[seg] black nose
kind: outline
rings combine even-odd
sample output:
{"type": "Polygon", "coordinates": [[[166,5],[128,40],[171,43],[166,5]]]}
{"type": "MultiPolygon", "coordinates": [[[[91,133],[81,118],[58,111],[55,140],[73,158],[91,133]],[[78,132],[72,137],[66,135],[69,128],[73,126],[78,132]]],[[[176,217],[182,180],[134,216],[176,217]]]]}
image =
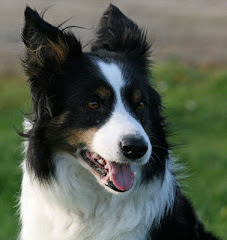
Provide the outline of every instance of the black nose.
{"type": "Polygon", "coordinates": [[[125,136],[120,143],[120,147],[124,156],[130,159],[137,159],[143,157],[147,151],[148,147],[146,142],[145,141],[142,137],[140,137],[129,135],[130,136],[125,136]]]}

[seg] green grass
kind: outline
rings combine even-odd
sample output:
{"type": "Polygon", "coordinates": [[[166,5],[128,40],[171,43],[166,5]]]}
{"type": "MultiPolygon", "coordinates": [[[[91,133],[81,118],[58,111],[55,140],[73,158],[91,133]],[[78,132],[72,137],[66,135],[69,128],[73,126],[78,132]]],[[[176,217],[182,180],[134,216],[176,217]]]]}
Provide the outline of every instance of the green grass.
{"type": "Polygon", "coordinates": [[[15,206],[20,188],[21,174],[19,166],[21,161],[22,156],[20,155],[21,149],[21,140],[15,132],[14,126],[21,129],[22,115],[19,109],[28,109],[27,104],[28,106],[29,97],[25,82],[21,77],[15,77],[9,76],[0,78],[0,224],[0,239],[5,240],[11,240],[16,239],[18,224],[18,218],[17,209],[15,206]]]}
{"type": "MultiPolygon", "coordinates": [[[[182,145],[176,148],[175,154],[187,167],[186,174],[190,176],[184,179],[184,188],[186,195],[190,198],[200,217],[205,224],[207,228],[223,238],[227,238],[227,164],[226,158],[227,154],[226,118],[227,114],[227,104],[226,100],[227,86],[227,70],[219,69],[205,69],[184,65],[174,61],[169,62],[154,66],[154,84],[163,97],[163,105],[166,106],[164,115],[168,116],[168,120],[176,133],[170,137],[170,141],[182,145]]],[[[30,99],[26,83],[22,77],[4,76],[0,78],[0,224],[0,239],[5,240],[15,240],[18,230],[18,218],[16,204],[20,188],[21,174],[19,166],[22,159],[21,150],[21,138],[14,132],[13,125],[21,130],[22,114],[19,110],[28,111],[28,103],[30,99]]]]}
{"type": "Polygon", "coordinates": [[[220,69],[204,69],[197,67],[191,67],[173,61],[159,65],[154,68],[154,76],[156,88],[160,91],[163,97],[163,104],[166,108],[165,113],[172,127],[176,130],[176,134],[171,137],[169,141],[183,145],[175,149],[175,154],[187,168],[186,174],[190,176],[183,181],[186,185],[184,188],[187,196],[191,199],[196,210],[208,229],[225,238],[227,237],[227,176],[226,172],[227,168],[227,163],[226,159],[227,153],[227,133],[226,129],[227,125],[227,103],[226,99],[227,87],[227,71],[220,69]]]}

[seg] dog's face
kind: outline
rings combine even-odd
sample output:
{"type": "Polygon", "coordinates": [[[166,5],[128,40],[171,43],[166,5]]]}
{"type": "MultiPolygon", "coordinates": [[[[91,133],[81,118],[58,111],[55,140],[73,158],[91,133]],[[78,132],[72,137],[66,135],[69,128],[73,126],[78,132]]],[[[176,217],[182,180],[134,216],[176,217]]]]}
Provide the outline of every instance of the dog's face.
{"type": "Polygon", "coordinates": [[[87,56],[87,61],[86,68],[81,71],[72,71],[66,78],[72,78],[72,82],[61,88],[65,88],[64,101],[66,112],[64,121],[65,127],[61,128],[65,134],[61,137],[67,145],[71,147],[73,153],[78,160],[78,157],[83,159],[82,164],[94,173],[101,183],[118,191],[126,191],[132,187],[134,179],[134,174],[131,168],[130,164],[145,164],[150,160],[152,147],[148,136],[149,130],[149,95],[146,89],[146,84],[141,84],[136,72],[132,70],[130,72],[130,67],[111,58],[106,61],[102,58],[98,56],[87,56]],[[84,74],[84,78],[73,84],[78,76],[84,74]]]}
{"type": "Polygon", "coordinates": [[[25,69],[30,78],[30,82],[33,104],[33,126],[28,135],[29,139],[28,154],[28,168],[33,171],[40,181],[48,181],[49,177],[54,176],[54,164],[51,157],[57,152],[66,152],[74,156],[76,161],[84,167],[97,178],[101,185],[118,192],[124,192],[132,188],[134,181],[134,168],[140,168],[143,178],[139,181],[150,180],[156,175],[163,175],[165,171],[165,164],[168,154],[168,148],[164,128],[164,120],[161,114],[161,106],[159,94],[149,85],[149,66],[148,55],[149,45],[146,40],[144,32],[133,22],[122,14],[117,8],[111,5],[104,14],[100,22],[96,38],[92,44],[90,53],[84,53],[78,40],[71,33],[67,33],[47,23],[34,11],[27,7],[25,12],[26,22],[23,32],[23,40],[27,48],[26,56],[24,60],[25,69]]]}

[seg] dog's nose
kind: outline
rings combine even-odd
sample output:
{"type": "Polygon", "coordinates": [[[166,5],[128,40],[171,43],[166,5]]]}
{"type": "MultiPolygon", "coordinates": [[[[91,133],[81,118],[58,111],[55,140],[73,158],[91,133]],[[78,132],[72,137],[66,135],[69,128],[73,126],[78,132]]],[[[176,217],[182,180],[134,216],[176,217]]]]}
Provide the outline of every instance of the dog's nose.
{"type": "Polygon", "coordinates": [[[137,159],[143,157],[147,151],[148,147],[146,142],[145,141],[142,137],[140,137],[129,135],[130,136],[126,136],[121,140],[120,145],[120,147],[124,156],[130,159],[137,159]]]}

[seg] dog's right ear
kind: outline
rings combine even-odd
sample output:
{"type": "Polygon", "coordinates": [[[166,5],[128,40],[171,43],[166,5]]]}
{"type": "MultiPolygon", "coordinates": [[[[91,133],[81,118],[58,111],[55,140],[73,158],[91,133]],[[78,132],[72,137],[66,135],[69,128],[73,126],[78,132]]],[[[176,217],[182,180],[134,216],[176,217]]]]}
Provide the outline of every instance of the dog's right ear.
{"type": "Polygon", "coordinates": [[[47,142],[46,133],[46,125],[49,123],[50,119],[55,117],[61,110],[56,99],[56,90],[59,79],[57,77],[61,70],[68,61],[72,60],[78,61],[82,53],[81,44],[72,33],[60,29],[48,23],[35,11],[28,6],[25,11],[25,25],[22,31],[22,39],[26,47],[25,57],[22,59],[26,74],[28,75],[32,99],[32,112],[31,117],[32,127],[29,132],[25,134],[29,141],[27,153],[27,166],[29,170],[33,171],[35,176],[40,180],[47,180],[53,172],[51,144],[47,142]]]}
{"type": "Polygon", "coordinates": [[[26,73],[30,77],[42,75],[52,75],[56,71],[58,71],[65,62],[71,57],[76,57],[80,56],[82,52],[80,43],[72,33],[66,32],[61,30],[57,27],[55,27],[44,21],[36,11],[27,6],[25,10],[25,25],[22,31],[22,39],[26,47],[26,54],[23,60],[24,65],[26,73]]]}

